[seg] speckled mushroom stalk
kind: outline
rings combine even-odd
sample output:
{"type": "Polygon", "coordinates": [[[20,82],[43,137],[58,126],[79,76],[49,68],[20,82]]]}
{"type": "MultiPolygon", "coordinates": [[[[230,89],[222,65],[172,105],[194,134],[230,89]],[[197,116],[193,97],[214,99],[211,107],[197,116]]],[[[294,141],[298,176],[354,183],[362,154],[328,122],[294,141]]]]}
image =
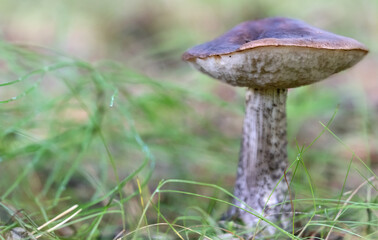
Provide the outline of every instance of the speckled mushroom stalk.
{"type": "MultiPolygon", "coordinates": [[[[284,201],[287,196],[288,187],[285,180],[276,185],[283,176],[288,165],[287,155],[286,118],[285,104],[288,89],[310,84],[320,81],[331,75],[353,66],[363,58],[368,52],[365,46],[353,39],[341,36],[316,28],[298,20],[286,18],[267,18],[259,20],[244,22],[236,26],[221,36],[209,42],[195,46],[184,53],[182,58],[200,71],[210,76],[233,86],[247,87],[246,108],[238,170],[234,192],[235,196],[251,207],[258,213],[284,227],[289,225],[290,207],[289,203],[284,201]]],[[[254,226],[259,218],[237,207],[231,207],[226,215],[231,219],[239,218],[248,226],[254,226]]],[[[248,209],[242,202],[234,200],[235,204],[241,208],[248,209]]]]}
{"type": "MultiPolygon", "coordinates": [[[[246,97],[246,108],[242,134],[242,138],[236,182],[235,183],[234,195],[238,197],[258,213],[264,212],[264,216],[270,216],[269,219],[278,222],[287,223],[286,218],[291,215],[290,204],[284,202],[288,188],[284,178],[279,185],[279,180],[283,177],[288,166],[287,153],[286,120],[286,105],[287,89],[254,89],[250,88],[247,92],[246,97]]],[[[255,224],[258,219],[254,215],[246,214],[244,210],[247,207],[238,201],[234,201],[234,204],[242,208],[231,207],[227,214],[229,219],[234,216],[238,217],[250,226],[255,224]]],[[[291,179],[287,175],[287,180],[291,179]]]]}

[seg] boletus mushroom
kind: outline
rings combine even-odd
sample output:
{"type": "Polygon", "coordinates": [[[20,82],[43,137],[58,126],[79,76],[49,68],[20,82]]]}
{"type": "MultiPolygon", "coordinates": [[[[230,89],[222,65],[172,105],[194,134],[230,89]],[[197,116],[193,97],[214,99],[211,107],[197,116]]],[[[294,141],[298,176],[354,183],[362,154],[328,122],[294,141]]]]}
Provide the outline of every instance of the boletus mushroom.
{"type": "MultiPolygon", "coordinates": [[[[243,126],[241,147],[236,181],[234,189],[234,195],[245,203],[234,200],[234,204],[241,208],[231,207],[226,215],[231,218],[237,218],[241,220],[248,226],[254,226],[259,218],[241,209],[248,205],[259,213],[263,213],[266,218],[283,226],[287,226],[290,221],[291,209],[287,196],[288,188],[286,180],[279,182],[283,177],[288,166],[287,153],[286,120],[286,107],[287,89],[315,83],[354,65],[362,59],[368,52],[367,48],[356,40],[331,33],[314,27],[295,19],[276,17],[244,22],[236,26],[221,36],[211,41],[194,47],[188,50],[183,54],[182,59],[188,62],[200,71],[214,78],[234,86],[247,87],[246,102],[246,112],[243,126]]],[[[287,180],[291,181],[288,174],[287,180]]]]}

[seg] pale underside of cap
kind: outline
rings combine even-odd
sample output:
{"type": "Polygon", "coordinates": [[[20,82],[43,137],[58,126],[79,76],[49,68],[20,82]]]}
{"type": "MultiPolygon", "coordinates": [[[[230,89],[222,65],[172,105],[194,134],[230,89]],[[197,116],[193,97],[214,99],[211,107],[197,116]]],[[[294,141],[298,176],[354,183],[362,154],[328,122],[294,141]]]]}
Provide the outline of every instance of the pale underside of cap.
{"type": "Polygon", "coordinates": [[[352,66],[362,59],[368,51],[362,44],[353,39],[333,34],[313,27],[301,21],[285,18],[269,18],[260,20],[247,22],[240,24],[215,40],[191,48],[183,55],[183,59],[201,71],[215,78],[232,85],[256,88],[290,88],[310,84],[321,80],[352,66]]]}
{"type": "Polygon", "coordinates": [[[241,86],[255,88],[292,88],[310,84],[324,79],[333,74],[339,72],[356,64],[366,53],[356,50],[338,50],[318,49],[298,47],[264,47],[256,48],[224,55],[213,56],[205,58],[197,58],[189,62],[196,68],[212,77],[234,86],[241,86]]]}

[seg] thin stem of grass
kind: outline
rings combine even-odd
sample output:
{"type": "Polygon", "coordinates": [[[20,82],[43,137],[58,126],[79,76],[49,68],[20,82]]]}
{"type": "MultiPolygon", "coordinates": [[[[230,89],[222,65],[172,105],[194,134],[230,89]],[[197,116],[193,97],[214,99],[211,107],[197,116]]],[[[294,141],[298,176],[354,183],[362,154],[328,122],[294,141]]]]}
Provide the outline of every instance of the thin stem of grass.
{"type": "Polygon", "coordinates": [[[319,122],[324,128],[326,128],[329,133],[340,143],[351,153],[355,156],[364,167],[377,179],[378,179],[377,175],[373,172],[359,156],[355,154],[355,152],[348,146],[335,134],[326,126],[323,123],[319,122]]]}

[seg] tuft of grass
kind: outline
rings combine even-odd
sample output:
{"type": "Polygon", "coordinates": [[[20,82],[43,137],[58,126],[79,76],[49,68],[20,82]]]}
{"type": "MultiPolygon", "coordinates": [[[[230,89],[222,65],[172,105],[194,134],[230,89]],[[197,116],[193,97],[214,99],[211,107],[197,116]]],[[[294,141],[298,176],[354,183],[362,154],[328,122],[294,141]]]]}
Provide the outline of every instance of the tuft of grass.
{"type": "Polygon", "coordinates": [[[194,114],[189,101],[203,101],[211,96],[191,92],[172,83],[155,80],[127,68],[118,63],[109,61],[93,64],[59,54],[44,48],[19,46],[1,43],[1,55],[6,65],[1,74],[6,81],[0,83],[1,99],[0,106],[2,114],[0,132],[1,144],[0,149],[2,182],[0,186],[0,199],[5,212],[0,225],[0,234],[5,235],[13,231],[17,225],[34,235],[54,239],[61,235],[67,237],[92,239],[113,236],[121,229],[124,233],[137,227],[136,222],[143,208],[136,200],[146,187],[157,187],[150,180],[156,164],[155,156],[149,146],[154,145],[154,150],[172,161],[184,150],[190,149],[194,153],[187,157],[198,160],[196,150],[203,142],[196,142],[189,139],[192,129],[197,127],[197,122],[192,121],[186,124],[187,129],[183,129],[184,114],[194,114]],[[78,204],[81,210],[74,219],[53,218],[68,207],[78,204]],[[46,223],[60,227],[54,231],[41,232],[39,227],[46,223]]]}

